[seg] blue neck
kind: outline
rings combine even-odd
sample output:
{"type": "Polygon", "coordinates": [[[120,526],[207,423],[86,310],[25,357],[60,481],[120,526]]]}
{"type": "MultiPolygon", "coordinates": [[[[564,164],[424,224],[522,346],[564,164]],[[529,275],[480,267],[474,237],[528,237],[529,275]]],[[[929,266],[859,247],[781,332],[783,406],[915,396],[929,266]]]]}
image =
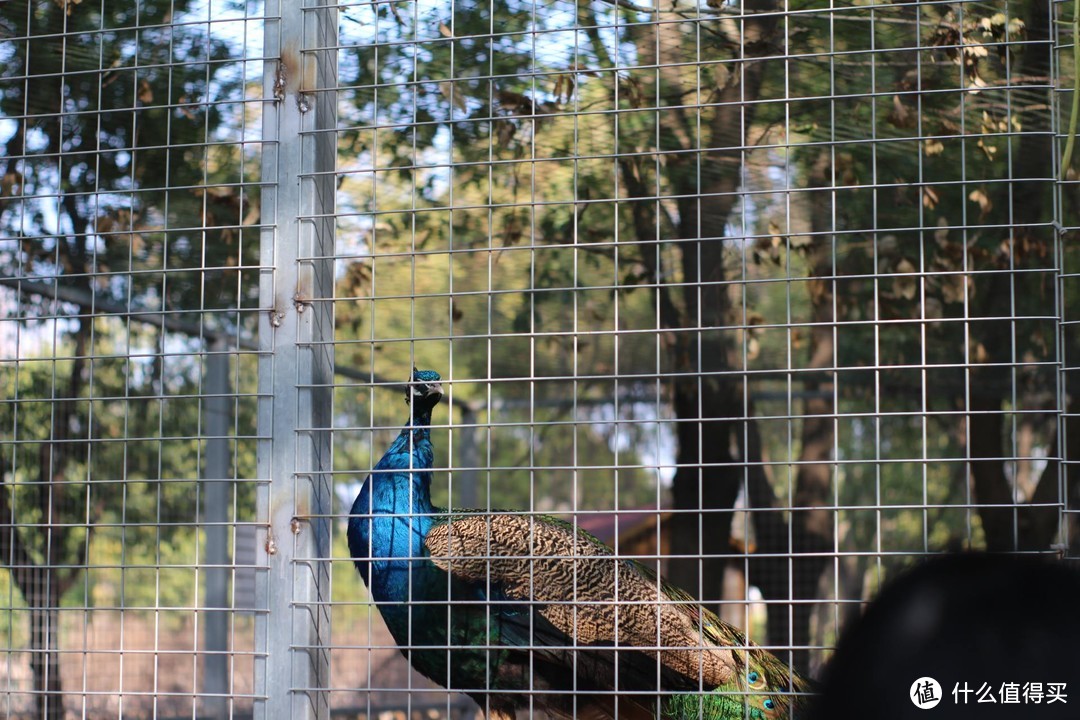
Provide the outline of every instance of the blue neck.
{"type": "Polygon", "coordinates": [[[408,560],[423,558],[423,541],[433,522],[430,490],[433,449],[430,439],[430,410],[418,413],[405,427],[365,481],[353,504],[348,529],[350,553],[376,600],[400,599],[407,590],[407,571],[412,564],[408,560]]]}

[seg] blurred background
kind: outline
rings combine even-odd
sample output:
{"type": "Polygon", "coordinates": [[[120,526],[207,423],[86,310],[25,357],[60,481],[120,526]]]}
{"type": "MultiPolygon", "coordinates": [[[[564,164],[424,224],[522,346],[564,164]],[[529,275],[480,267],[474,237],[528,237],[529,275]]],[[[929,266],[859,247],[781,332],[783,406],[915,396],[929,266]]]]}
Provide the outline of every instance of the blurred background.
{"type": "Polygon", "coordinates": [[[0,714],[13,718],[475,716],[476,706],[412,674],[368,599],[342,538],[349,504],[407,416],[401,386],[413,365],[441,372],[448,397],[434,414],[436,503],[559,514],[662,572],[801,671],[818,676],[840,634],[887,579],[924,556],[965,549],[1078,558],[1080,425],[1074,404],[1078,317],[1075,14],[1072,4],[1037,0],[922,2],[531,0],[394,0],[333,4],[230,0],[6,0],[0,6],[0,714]]]}

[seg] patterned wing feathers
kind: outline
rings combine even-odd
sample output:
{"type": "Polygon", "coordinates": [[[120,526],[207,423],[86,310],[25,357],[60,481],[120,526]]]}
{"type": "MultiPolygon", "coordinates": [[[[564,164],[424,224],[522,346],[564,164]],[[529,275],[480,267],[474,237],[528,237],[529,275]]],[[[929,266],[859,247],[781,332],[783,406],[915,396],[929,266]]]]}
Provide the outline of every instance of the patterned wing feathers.
{"type": "Polygon", "coordinates": [[[455,515],[430,530],[425,542],[433,564],[461,579],[484,586],[488,583],[509,599],[533,603],[541,616],[580,645],[634,647],[658,653],[663,667],[684,677],[686,689],[707,688],[738,683],[739,671],[745,664],[744,653],[727,645],[740,644],[738,636],[727,638],[719,630],[727,628],[714,616],[701,618],[698,604],[681,592],[677,594],[638,564],[616,557],[603,543],[565,523],[549,518],[512,514],[455,515]]]}

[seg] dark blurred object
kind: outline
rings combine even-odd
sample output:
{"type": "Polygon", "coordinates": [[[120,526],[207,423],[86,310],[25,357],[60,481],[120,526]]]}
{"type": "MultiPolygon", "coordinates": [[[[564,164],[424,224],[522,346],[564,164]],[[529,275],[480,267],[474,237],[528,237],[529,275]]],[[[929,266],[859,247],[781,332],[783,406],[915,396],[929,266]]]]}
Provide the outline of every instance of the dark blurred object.
{"type": "Polygon", "coordinates": [[[1031,720],[1080,718],[1080,574],[1070,567],[1045,560],[972,554],[946,557],[925,561],[886,585],[858,623],[843,635],[822,683],[822,693],[811,716],[817,720],[872,719],[1024,718],[1031,720]],[[933,708],[921,708],[913,702],[914,682],[925,677],[934,678],[941,686],[939,703],[933,708]],[[1064,695],[1065,702],[1051,701],[1050,691],[1064,695]],[[978,702],[991,695],[996,702],[978,702]]]}

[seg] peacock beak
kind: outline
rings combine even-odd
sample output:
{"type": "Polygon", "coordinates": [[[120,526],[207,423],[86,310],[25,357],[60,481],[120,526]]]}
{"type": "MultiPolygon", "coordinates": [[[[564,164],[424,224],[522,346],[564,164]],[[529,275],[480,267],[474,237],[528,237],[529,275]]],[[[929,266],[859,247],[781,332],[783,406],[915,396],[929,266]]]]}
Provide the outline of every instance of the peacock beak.
{"type": "Polygon", "coordinates": [[[441,383],[433,383],[426,386],[425,393],[425,397],[429,398],[437,402],[443,397],[444,393],[441,383]]]}

